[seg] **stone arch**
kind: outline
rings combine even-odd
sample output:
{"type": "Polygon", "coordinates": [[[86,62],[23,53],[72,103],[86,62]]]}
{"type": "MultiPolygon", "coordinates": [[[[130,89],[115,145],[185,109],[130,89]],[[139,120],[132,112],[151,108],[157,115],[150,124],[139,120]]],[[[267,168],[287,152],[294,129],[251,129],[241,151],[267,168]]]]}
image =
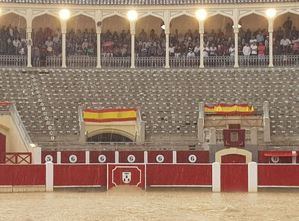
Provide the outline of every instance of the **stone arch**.
{"type": "Polygon", "coordinates": [[[162,28],[161,30],[161,25],[162,25],[164,21],[160,17],[153,15],[145,15],[147,16],[140,17],[136,22],[136,35],[139,35],[143,28],[145,31],[145,32],[149,34],[152,28],[154,30],[156,34],[160,35],[162,28]]]}
{"type": "Polygon", "coordinates": [[[233,33],[233,19],[226,15],[225,15],[218,13],[213,15],[212,15],[207,18],[204,23],[204,28],[205,32],[210,32],[213,28],[215,32],[216,31],[219,29],[224,32],[227,30],[225,29],[229,29],[230,32],[233,33]],[[229,27],[228,25],[229,23],[229,27]]]}
{"type": "MultiPolygon", "coordinates": [[[[94,137],[94,138],[100,135],[107,135],[111,134],[112,138],[114,137],[112,136],[121,138],[123,137],[124,142],[133,142],[135,141],[135,137],[131,134],[125,131],[116,129],[110,129],[106,128],[108,129],[102,129],[90,132],[87,136],[87,140],[88,142],[90,138],[94,137]],[[116,135],[118,136],[113,136],[116,135]]],[[[107,140],[104,142],[122,142],[120,141],[112,141],[114,140],[108,141],[107,140]]],[[[102,141],[97,141],[100,142],[102,141]]]]}
{"type": "Polygon", "coordinates": [[[77,15],[71,17],[67,22],[66,50],[67,56],[78,55],[84,55],[95,56],[96,54],[96,46],[97,48],[96,39],[96,25],[95,21],[92,17],[81,14],[77,14],[77,15]]]}
{"type": "Polygon", "coordinates": [[[52,56],[60,56],[62,51],[61,46],[61,25],[60,21],[57,16],[49,13],[44,13],[34,17],[32,21],[32,41],[33,45],[32,52],[32,66],[46,66],[46,58],[52,56]],[[53,43],[48,44],[49,41],[53,43]]]}
{"type": "Polygon", "coordinates": [[[0,38],[0,54],[3,55],[26,55],[27,46],[26,41],[26,19],[22,16],[14,12],[7,12],[9,13],[2,14],[0,17],[0,29],[6,34],[3,34],[0,38]],[[14,39],[19,41],[19,47],[15,47],[13,43],[14,39]]]}
{"type": "Polygon", "coordinates": [[[130,32],[130,25],[128,20],[122,16],[121,16],[117,14],[117,15],[110,16],[102,20],[101,27],[101,48],[101,52],[104,57],[111,57],[109,56],[118,57],[128,57],[130,54],[131,37],[130,32]]]}
{"type": "Polygon", "coordinates": [[[215,155],[215,162],[217,162],[221,163],[222,156],[231,155],[237,155],[244,156],[246,161],[246,163],[248,163],[252,161],[252,153],[249,151],[244,149],[236,148],[227,148],[216,152],[215,155]]]}

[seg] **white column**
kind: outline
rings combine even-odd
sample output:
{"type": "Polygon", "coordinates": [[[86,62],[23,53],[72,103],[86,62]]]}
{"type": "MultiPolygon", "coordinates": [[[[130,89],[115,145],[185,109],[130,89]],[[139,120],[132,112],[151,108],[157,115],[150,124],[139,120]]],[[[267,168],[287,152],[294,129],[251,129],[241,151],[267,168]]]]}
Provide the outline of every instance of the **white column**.
{"type": "Polygon", "coordinates": [[[88,164],[90,163],[90,151],[85,151],[85,163],[88,164]]]}
{"type": "Polygon", "coordinates": [[[257,192],[258,186],[257,173],[258,175],[257,168],[257,163],[255,162],[249,162],[248,165],[248,192],[257,192]]]}
{"type": "Polygon", "coordinates": [[[146,151],[144,151],[144,162],[145,164],[148,163],[148,152],[146,151]]]}
{"type": "Polygon", "coordinates": [[[169,59],[170,61],[169,52],[169,34],[170,36],[169,30],[167,33],[165,29],[166,46],[165,57],[165,68],[170,68],[170,64],[169,59]]]}
{"type": "Polygon", "coordinates": [[[53,184],[54,176],[54,172],[53,163],[51,162],[46,162],[46,191],[49,192],[53,191],[53,187],[54,183],[53,184]]]}
{"type": "Polygon", "coordinates": [[[173,158],[173,163],[177,163],[177,153],[174,149],[172,152],[173,158]]]}
{"type": "Polygon", "coordinates": [[[268,24],[269,40],[269,67],[273,67],[274,66],[273,63],[273,19],[269,18],[268,20],[268,24]]]}
{"type": "Polygon", "coordinates": [[[101,68],[101,27],[97,27],[97,68],[101,68]]]}
{"type": "Polygon", "coordinates": [[[234,27],[234,43],[235,41],[234,45],[235,49],[234,64],[234,68],[238,68],[239,67],[238,56],[238,35],[239,31],[238,24],[235,24],[234,27]]]}
{"type": "Polygon", "coordinates": [[[135,68],[135,24],[137,24],[133,21],[131,21],[130,24],[131,40],[131,68],[135,68]]]}
{"type": "Polygon", "coordinates": [[[57,153],[57,164],[61,164],[61,152],[59,150],[57,153]]]}
{"type": "Polygon", "coordinates": [[[117,151],[115,151],[115,163],[119,163],[119,152],[117,151]]]}
{"type": "Polygon", "coordinates": [[[199,26],[200,42],[200,68],[204,68],[204,59],[203,55],[204,49],[204,21],[199,21],[199,26]]]}
{"type": "Polygon", "coordinates": [[[41,148],[39,147],[34,147],[33,150],[33,164],[41,164],[41,148]]]}
{"type": "Polygon", "coordinates": [[[32,27],[27,27],[27,67],[32,67],[32,27]]]}
{"type": "Polygon", "coordinates": [[[212,191],[215,192],[221,192],[221,173],[220,164],[219,162],[216,162],[212,163],[212,191]]]}
{"type": "Polygon", "coordinates": [[[62,41],[62,68],[66,68],[66,25],[67,25],[66,21],[61,21],[61,25],[62,41]]]}

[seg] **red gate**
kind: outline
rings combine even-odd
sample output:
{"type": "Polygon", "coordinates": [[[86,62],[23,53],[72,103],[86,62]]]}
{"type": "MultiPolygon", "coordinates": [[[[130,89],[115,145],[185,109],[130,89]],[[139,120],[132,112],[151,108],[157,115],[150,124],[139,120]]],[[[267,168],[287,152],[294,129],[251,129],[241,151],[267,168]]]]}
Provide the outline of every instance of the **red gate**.
{"type": "Polygon", "coordinates": [[[226,154],[228,155],[223,155],[221,158],[221,162],[224,163],[246,163],[246,156],[237,154],[226,154]]]}
{"type": "Polygon", "coordinates": [[[224,192],[247,192],[248,190],[248,165],[246,164],[221,164],[221,191],[224,192]]]}

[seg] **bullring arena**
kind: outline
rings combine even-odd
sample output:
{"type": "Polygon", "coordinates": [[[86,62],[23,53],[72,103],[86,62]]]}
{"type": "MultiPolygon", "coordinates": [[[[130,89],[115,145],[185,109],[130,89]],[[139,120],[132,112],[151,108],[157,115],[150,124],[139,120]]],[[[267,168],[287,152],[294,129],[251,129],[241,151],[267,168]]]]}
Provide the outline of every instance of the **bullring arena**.
{"type": "Polygon", "coordinates": [[[298,220],[299,149],[299,0],[125,0],[61,0],[0,0],[0,207],[0,220],[254,220],[298,220]]]}

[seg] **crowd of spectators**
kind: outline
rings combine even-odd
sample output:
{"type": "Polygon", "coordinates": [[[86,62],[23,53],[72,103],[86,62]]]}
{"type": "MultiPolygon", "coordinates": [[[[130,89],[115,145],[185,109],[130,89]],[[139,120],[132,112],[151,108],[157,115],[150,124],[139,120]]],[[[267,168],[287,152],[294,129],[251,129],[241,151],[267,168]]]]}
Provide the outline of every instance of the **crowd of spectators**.
{"type": "MultiPolygon", "coordinates": [[[[33,64],[46,59],[44,57],[54,55],[61,56],[61,33],[59,29],[55,30],[48,28],[40,28],[32,32],[32,39],[33,45],[32,50],[33,64]]],[[[231,23],[227,23],[225,27],[221,30],[212,30],[204,34],[204,57],[219,56],[234,56],[235,53],[233,28],[231,23]]],[[[246,56],[254,56],[263,57],[268,54],[269,48],[269,38],[267,29],[245,30],[241,27],[239,31],[239,54],[246,56]]],[[[95,29],[74,30],[72,29],[67,31],[66,51],[68,56],[77,55],[96,56],[97,40],[95,29]]],[[[170,36],[169,53],[171,57],[198,57],[200,54],[200,40],[198,30],[191,31],[191,29],[184,33],[180,32],[176,29],[170,36]]],[[[136,36],[135,48],[137,57],[161,57],[165,56],[165,34],[163,28],[159,34],[153,28],[148,34],[143,28],[136,36]]],[[[131,36],[129,30],[123,30],[119,32],[112,32],[109,29],[101,34],[101,51],[103,56],[108,57],[129,57],[131,52],[130,48],[131,36]]],[[[274,47],[273,45],[274,54],[299,54],[299,30],[293,24],[292,20],[288,17],[282,26],[274,31],[273,35],[274,47]]],[[[26,55],[27,48],[26,33],[24,28],[7,25],[0,28],[0,55],[26,55]]]]}
{"type": "Polygon", "coordinates": [[[26,35],[25,29],[16,27],[11,26],[13,25],[9,25],[7,26],[3,25],[0,29],[0,55],[25,55],[27,50],[26,35]]]}

